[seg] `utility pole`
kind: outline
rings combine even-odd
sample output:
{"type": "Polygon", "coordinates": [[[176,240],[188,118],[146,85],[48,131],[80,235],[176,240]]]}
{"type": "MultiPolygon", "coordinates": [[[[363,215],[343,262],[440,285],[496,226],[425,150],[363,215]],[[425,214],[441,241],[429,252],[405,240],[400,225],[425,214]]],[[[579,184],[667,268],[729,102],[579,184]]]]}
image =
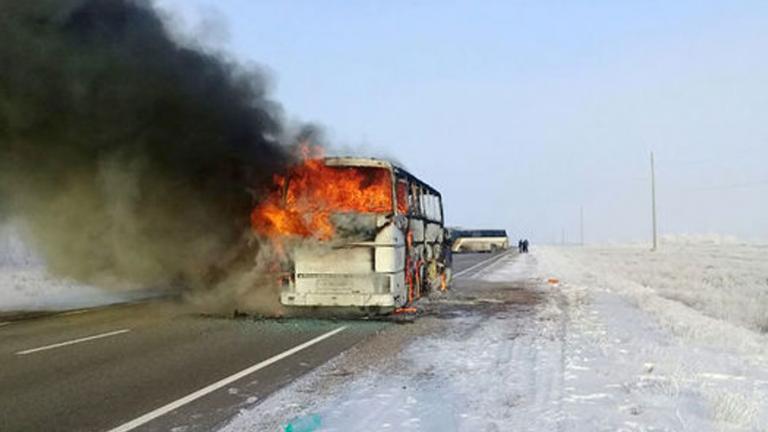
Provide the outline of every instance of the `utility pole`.
{"type": "Polygon", "coordinates": [[[583,248],[584,244],[584,211],[583,204],[580,208],[580,244],[583,248]]]}
{"type": "Polygon", "coordinates": [[[561,230],[561,245],[565,245],[565,230],[563,227],[561,230]]]}
{"type": "Polygon", "coordinates": [[[652,203],[652,220],[653,238],[653,242],[652,251],[656,251],[658,247],[657,226],[656,194],[655,171],[655,165],[654,154],[652,151],[650,156],[651,166],[651,181],[652,203]]]}

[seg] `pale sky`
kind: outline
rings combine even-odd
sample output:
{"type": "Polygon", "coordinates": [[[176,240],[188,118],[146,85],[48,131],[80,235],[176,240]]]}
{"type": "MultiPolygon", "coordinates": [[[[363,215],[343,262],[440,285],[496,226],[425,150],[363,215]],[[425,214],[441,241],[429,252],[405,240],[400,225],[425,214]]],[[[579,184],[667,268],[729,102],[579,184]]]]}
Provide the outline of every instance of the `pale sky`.
{"type": "Polygon", "coordinates": [[[656,151],[660,232],[664,234],[727,234],[750,240],[768,239],[768,1],[336,1],[157,0],[183,33],[199,35],[204,43],[226,51],[243,63],[260,65],[271,78],[274,99],[280,102],[290,118],[320,123],[334,144],[392,157],[442,192],[448,225],[507,229],[512,238],[529,237],[535,242],[559,242],[564,230],[567,241],[579,241],[579,208],[584,206],[586,242],[647,241],[651,231],[649,152],[656,151]]]}

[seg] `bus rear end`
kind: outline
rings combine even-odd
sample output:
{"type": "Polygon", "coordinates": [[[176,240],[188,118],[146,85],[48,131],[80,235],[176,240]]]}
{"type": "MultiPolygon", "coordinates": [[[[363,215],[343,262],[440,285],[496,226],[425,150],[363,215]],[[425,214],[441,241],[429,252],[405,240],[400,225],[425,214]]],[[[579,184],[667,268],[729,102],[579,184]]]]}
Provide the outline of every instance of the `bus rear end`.
{"type": "Polygon", "coordinates": [[[405,236],[394,223],[396,218],[392,168],[387,162],[370,159],[330,158],[319,160],[309,160],[286,176],[282,189],[279,208],[268,209],[262,208],[261,215],[254,219],[255,228],[262,232],[276,231],[276,234],[288,234],[291,239],[288,274],[281,288],[280,302],[287,306],[351,307],[386,313],[404,304],[407,297],[404,293],[403,271],[405,236]]]}
{"type": "Polygon", "coordinates": [[[385,218],[381,218],[382,230],[370,241],[356,241],[327,248],[299,247],[294,252],[294,279],[284,286],[281,295],[281,303],[290,306],[334,306],[379,309],[383,312],[400,306],[406,298],[399,298],[398,291],[402,291],[403,285],[402,269],[397,269],[395,255],[398,248],[392,245],[396,243],[397,229],[385,218]]]}

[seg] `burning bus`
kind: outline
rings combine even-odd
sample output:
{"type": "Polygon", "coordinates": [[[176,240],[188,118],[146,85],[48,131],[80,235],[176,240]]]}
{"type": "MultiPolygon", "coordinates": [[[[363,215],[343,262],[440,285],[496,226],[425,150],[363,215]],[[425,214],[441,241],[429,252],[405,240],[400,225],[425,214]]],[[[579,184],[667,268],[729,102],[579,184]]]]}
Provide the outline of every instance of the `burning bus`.
{"type": "Polygon", "coordinates": [[[444,225],[442,200],[439,192],[400,167],[381,159],[341,157],[312,157],[288,170],[287,175],[275,177],[276,189],[254,209],[251,218],[254,231],[270,240],[284,258],[280,300],[283,305],[302,307],[354,307],[370,313],[386,313],[409,306],[418,298],[434,290],[445,290],[450,282],[451,273],[450,250],[444,225]]]}

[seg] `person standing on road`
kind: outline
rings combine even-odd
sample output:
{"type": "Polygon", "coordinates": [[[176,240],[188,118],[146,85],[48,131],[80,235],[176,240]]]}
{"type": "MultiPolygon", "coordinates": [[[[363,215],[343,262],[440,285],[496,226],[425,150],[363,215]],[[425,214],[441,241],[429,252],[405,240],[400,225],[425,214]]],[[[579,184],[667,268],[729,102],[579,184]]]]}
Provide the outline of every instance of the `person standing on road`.
{"type": "Polygon", "coordinates": [[[523,253],[528,253],[529,251],[529,243],[528,239],[524,239],[526,240],[523,240],[522,245],[523,253]]]}
{"type": "Polygon", "coordinates": [[[518,249],[519,253],[523,253],[523,241],[521,238],[518,242],[518,249]]]}

